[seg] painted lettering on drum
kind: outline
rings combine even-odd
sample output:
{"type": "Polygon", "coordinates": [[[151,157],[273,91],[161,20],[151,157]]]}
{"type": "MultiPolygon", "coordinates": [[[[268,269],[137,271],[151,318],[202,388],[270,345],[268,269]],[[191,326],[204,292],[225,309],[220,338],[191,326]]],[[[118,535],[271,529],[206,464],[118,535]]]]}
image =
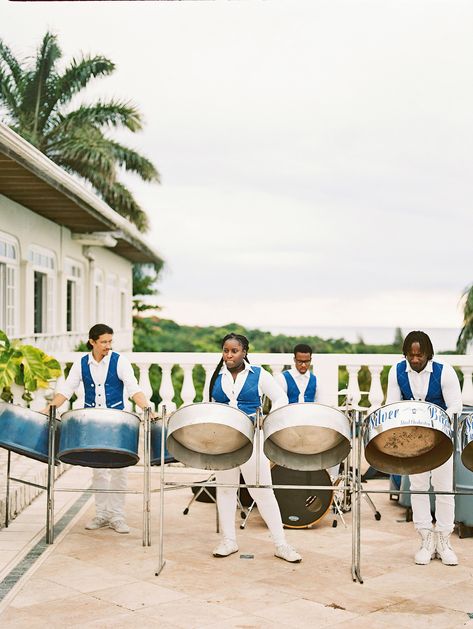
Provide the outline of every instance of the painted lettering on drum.
{"type": "Polygon", "coordinates": [[[431,419],[439,421],[446,426],[450,427],[451,423],[448,416],[443,409],[433,405],[429,405],[428,409],[431,419]]]}
{"type": "Polygon", "coordinates": [[[369,419],[369,428],[376,428],[384,423],[389,420],[394,419],[398,416],[399,409],[393,409],[387,410],[379,409],[372,414],[369,419]]]}

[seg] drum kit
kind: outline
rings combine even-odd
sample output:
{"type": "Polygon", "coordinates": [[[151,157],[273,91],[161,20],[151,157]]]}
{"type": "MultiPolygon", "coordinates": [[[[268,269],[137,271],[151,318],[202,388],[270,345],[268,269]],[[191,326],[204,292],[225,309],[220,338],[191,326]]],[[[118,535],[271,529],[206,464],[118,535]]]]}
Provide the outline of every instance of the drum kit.
{"type": "MultiPolygon", "coordinates": [[[[352,458],[352,473],[345,475],[337,491],[344,491],[358,499],[362,495],[360,464],[362,443],[367,462],[379,471],[395,474],[412,474],[434,469],[449,459],[453,451],[453,440],[457,436],[448,416],[440,407],[426,402],[402,401],[380,407],[363,419],[360,411],[348,410],[344,413],[338,409],[316,403],[291,404],[272,411],[264,419],[259,411],[254,422],[242,411],[224,404],[204,402],[182,406],[167,417],[164,408],[160,419],[151,419],[149,411],[145,413],[144,432],[145,475],[144,506],[148,520],[147,535],[149,546],[149,465],[161,465],[160,571],[164,565],[162,554],[164,495],[165,486],[164,463],[178,461],[189,467],[213,471],[235,468],[246,462],[253,452],[253,442],[262,438],[265,454],[272,463],[272,483],[285,526],[292,528],[307,528],[322,518],[332,506],[334,487],[328,469],[352,458]]],[[[53,406],[49,416],[17,405],[0,402],[0,447],[46,463],[53,469],[58,462],[89,467],[117,468],[135,465],[139,459],[138,450],[140,421],[137,415],[121,410],[88,408],[68,411],[57,421],[53,406]]],[[[473,413],[462,420],[457,434],[462,444],[462,462],[473,472],[473,413]]],[[[359,500],[353,512],[353,553],[352,576],[358,578],[360,513],[359,500]]],[[[259,487],[258,471],[256,484],[249,487],[259,487]]],[[[49,518],[54,515],[48,505],[49,518]]]]}

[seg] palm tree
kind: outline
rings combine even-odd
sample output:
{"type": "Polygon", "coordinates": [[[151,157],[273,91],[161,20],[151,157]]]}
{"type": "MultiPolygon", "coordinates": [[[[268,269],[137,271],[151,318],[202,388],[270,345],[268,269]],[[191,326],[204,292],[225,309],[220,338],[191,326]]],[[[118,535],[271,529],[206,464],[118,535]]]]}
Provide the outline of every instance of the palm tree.
{"type": "Polygon", "coordinates": [[[5,122],[14,130],[65,170],[86,180],[109,205],[132,222],[143,232],[148,229],[148,218],[125,185],[119,181],[117,175],[120,169],[133,172],[146,181],[159,181],[159,175],[153,164],[140,154],[108,137],[106,133],[109,129],[123,127],[135,132],[142,128],[141,115],[137,108],[128,102],[116,100],[104,101],[100,100],[90,105],[83,104],[74,109],[69,102],[85,87],[92,78],[110,75],[116,66],[104,56],[82,56],[79,60],[73,59],[62,73],[57,66],[62,54],[54,34],[47,32],[33,62],[17,60],[9,48],[0,39],[0,106],[5,116],[5,122]]]}
{"type": "Polygon", "coordinates": [[[463,296],[465,300],[464,305],[464,319],[463,326],[457,341],[457,351],[461,353],[466,353],[469,345],[473,340],[473,284],[468,288],[466,289],[463,296]]]}

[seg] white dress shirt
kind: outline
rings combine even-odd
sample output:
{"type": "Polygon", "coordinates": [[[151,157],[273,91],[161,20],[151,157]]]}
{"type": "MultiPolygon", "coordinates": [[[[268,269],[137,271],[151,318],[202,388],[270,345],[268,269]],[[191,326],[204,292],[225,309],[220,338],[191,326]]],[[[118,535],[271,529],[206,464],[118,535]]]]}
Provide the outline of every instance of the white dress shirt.
{"type": "MultiPolygon", "coordinates": [[[[237,398],[243,387],[249,372],[253,370],[252,366],[245,361],[243,370],[238,373],[235,379],[224,363],[219,373],[222,375],[221,383],[222,389],[229,399],[229,405],[237,409],[237,398]]],[[[271,400],[273,409],[289,404],[287,396],[277,383],[272,375],[262,367],[261,369],[258,386],[258,391],[260,396],[265,395],[271,400]]]]}
{"type": "MultiPolygon", "coordinates": [[[[106,408],[105,383],[110,361],[111,352],[98,363],[94,358],[91,351],[88,355],[88,362],[92,378],[95,385],[95,406],[98,408],[106,408]]],[[[132,365],[126,357],[119,355],[117,363],[117,373],[118,377],[123,383],[128,397],[131,397],[141,390],[133,371],[132,365]]],[[[69,400],[80,386],[82,379],[81,357],[74,362],[67,378],[58,388],[56,392],[62,394],[69,400]]]]}
{"type": "MultiPolygon", "coordinates": [[[[299,396],[298,403],[305,402],[304,397],[307,386],[309,382],[311,371],[307,370],[303,375],[294,367],[288,370],[290,374],[294,379],[299,390],[299,396]]],[[[275,376],[276,381],[287,395],[287,382],[285,378],[281,372],[275,376]]]]}
{"type": "MultiPolygon", "coordinates": [[[[451,418],[453,413],[462,413],[462,400],[460,384],[455,371],[451,365],[447,364],[443,364],[441,379],[441,385],[442,393],[447,407],[446,412],[451,418]]],[[[424,401],[428,391],[430,376],[433,370],[432,364],[432,360],[428,361],[426,366],[421,372],[417,372],[411,368],[408,361],[406,359],[406,369],[410,386],[415,400],[424,401]]],[[[402,396],[397,379],[397,365],[393,365],[389,373],[386,404],[402,400],[402,396]]]]}

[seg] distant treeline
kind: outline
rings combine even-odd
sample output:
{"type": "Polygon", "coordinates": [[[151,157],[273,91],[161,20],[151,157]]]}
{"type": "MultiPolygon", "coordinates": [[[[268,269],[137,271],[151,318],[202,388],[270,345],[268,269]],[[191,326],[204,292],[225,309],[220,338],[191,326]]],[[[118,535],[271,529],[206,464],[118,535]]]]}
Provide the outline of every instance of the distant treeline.
{"type": "MultiPolygon", "coordinates": [[[[355,343],[351,343],[342,338],[338,339],[323,339],[317,336],[297,336],[275,335],[259,329],[249,329],[237,323],[230,323],[224,326],[208,326],[204,327],[180,325],[173,321],[154,317],[136,317],[134,323],[134,352],[220,352],[222,338],[230,332],[246,335],[250,342],[250,352],[277,353],[290,353],[297,343],[307,343],[312,347],[314,353],[344,353],[348,354],[401,353],[403,339],[401,329],[397,330],[392,345],[368,345],[361,338],[355,343]]],[[[150,370],[150,380],[154,393],[152,399],[156,404],[160,402],[159,391],[161,380],[161,369],[154,365],[150,370]]],[[[197,394],[196,401],[201,401],[205,377],[204,369],[200,366],[196,366],[193,371],[193,379],[197,394]]],[[[183,373],[179,366],[175,366],[171,374],[176,395],[174,400],[178,406],[182,403],[179,393],[182,389],[183,373]]],[[[371,379],[368,369],[364,366],[359,373],[359,383],[361,391],[369,391],[371,379]]],[[[339,389],[346,387],[348,379],[346,369],[342,366],[339,373],[339,389]]],[[[386,388],[388,368],[386,366],[381,375],[382,386],[386,388]]],[[[367,405],[367,399],[362,400],[367,405]]]]}
{"type": "Polygon", "coordinates": [[[231,332],[245,335],[250,340],[250,352],[286,353],[291,352],[297,343],[307,343],[312,347],[314,353],[351,353],[355,354],[382,353],[397,353],[401,351],[403,339],[401,329],[397,330],[392,343],[385,345],[376,345],[366,344],[361,338],[355,343],[351,343],[342,338],[334,339],[323,339],[317,336],[289,336],[281,334],[274,335],[269,332],[258,329],[250,329],[236,323],[230,323],[224,326],[208,326],[204,327],[180,325],[173,321],[154,317],[142,318],[136,317],[134,331],[134,351],[169,352],[220,352],[222,337],[231,332]]]}

